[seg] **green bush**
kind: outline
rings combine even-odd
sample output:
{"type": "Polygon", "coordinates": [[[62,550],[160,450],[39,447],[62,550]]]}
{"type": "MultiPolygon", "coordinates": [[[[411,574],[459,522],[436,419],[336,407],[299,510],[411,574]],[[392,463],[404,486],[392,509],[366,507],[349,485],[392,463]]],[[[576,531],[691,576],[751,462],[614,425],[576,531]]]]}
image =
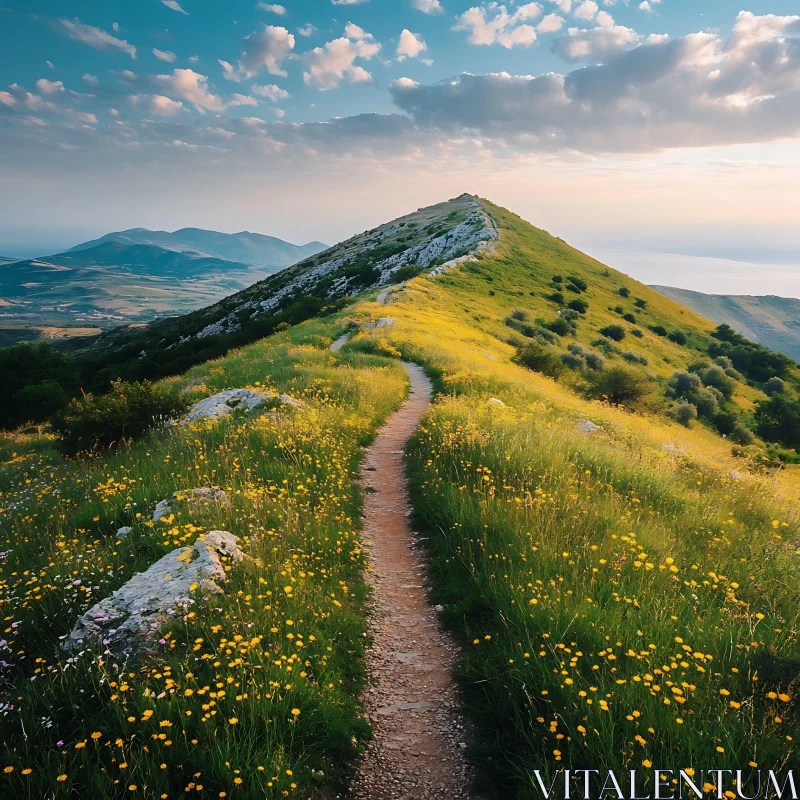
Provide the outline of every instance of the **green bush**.
{"type": "Polygon", "coordinates": [[[589,307],[588,303],[580,299],[576,298],[568,302],[568,307],[572,310],[576,311],[580,314],[585,314],[589,307]]]}
{"type": "Polygon", "coordinates": [[[562,292],[555,292],[545,297],[546,299],[559,305],[563,305],[565,301],[565,298],[562,292]]]}
{"type": "Polygon", "coordinates": [[[614,405],[631,405],[642,399],[648,393],[650,386],[649,380],[642,373],[623,366],[614,366],[600,373],[590,381],[589,390],[590,396],[603,399],[614,405]]]}
{"type": "Polygon", "coordinates": [[[613,324],[600,329],[600,334],[617,342],[621,342],[625,337],[625,331],[623,327],[619,325],[613,324]]]}
{"type": "Polygon", "coordinates": [[[722,393],[725,398],[729,400],[732,396],[735,388],[735,381],[728,376],[722,367],[714,365],[700,371],[699,376],[704,385],[715,388],[722,393]]]}
{"type": "Polygon", "coordinates": [[[688,338],[687,334],[680,330],[676,330],[669,333],[666,337],[671,341],[682,346],[686,345],[688,338]]]}
{"type": "Polygon", "coordinates": [[[631,323],[632,324],[636,324],[637,321],[635,316],[631,313],[626,313],[623,315],[623,319],[631,323]]]}
{"type": "Polygon", "coordinates": [[[640,309],[642,310],[646,309],[647,305],[647,301],[643,299],[639,298],[638,297],[635,301],[635,306],[640,309]]]}
{"type": "Polygon", "coordinates": [[[784,393],[777,393],[765,401],[759,402],[755,414],[758,434],[767,441],[775,442],[800,451],[800,401],[788,396],[784,393]]]}
{"type": "Polygon", "coordinates": [[[764,391],[769,395],[784,393],[786,387],[784,382],[781,378],[774,376],[767,381],[764,387],[764,391]]]}
{"type": "Polygon", "coordinates": [[[389,277],[390,282],[393,284],[401,283],[410,280],[423,272],[424,268],[418,264],[408,264],[394,271],[389,277]]]}
{"type": "Polygon", "coordinates": [[[735,443],[741,445],[747,445],[752,444],[755,438],[752,432],[740,422],[735,424],[733,429],[729,435],[729,438],[735,443]]]}
{"type": "Polygon", "coordinates": [[[670,413],[673,418],[681,424],[688,428],[691,424],[692,420],[696,419],[698,415],[698,409],[694,404],[684,401],[682,401],[673,407],[670,413]]]}
{"type": "Polygon", "coordinates": [[[556,350],[537,344],[530,344],[518,351],[516,361],[521,365],[533,371],[541,373],[550,377],[557,378],[563,373],[565,366],[556,350]]]}
{"type": "Polygon", "coordinates": [[[53,427],[62,437],[64,448],[71,453],[90,451],[100,448],[108,448],[123,442],[129,442],[151,430],[168,425],[170,421],[185,414],[189,403],[160,386],[149,381],[129,383],[120,380],[113,382],[111,393],[100,396],[86,395],[72,400],[68,406],[53,419],[53,427]]]}
{"type": "Polygon", "coordinates": [[[618,289],[618,294],[624,298],[628,298],[630,295],[630,291],[629,289],[625,287],[620,287],[622,288],[618,289]]]}

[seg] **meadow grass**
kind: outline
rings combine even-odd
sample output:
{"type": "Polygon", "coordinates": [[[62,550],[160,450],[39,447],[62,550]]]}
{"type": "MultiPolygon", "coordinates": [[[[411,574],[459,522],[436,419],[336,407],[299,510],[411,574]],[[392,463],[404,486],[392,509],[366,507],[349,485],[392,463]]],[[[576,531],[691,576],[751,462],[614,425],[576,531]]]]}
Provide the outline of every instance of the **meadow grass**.
{"type": "Polygon", "coordinates": [[[188,793],[217,797],[282,797],[341,789],[349,762],[370,730],[359,714],[365,638],[363,559],[359,536],[361,496],[355,481],[363,447],[408,391],[405,374],[396,362],[358,353],[332,355],[325,349],[341,326],[334,323],[311,323],[231,354],[169,382],[195,399],[225,388],[246,386],[290,393],[307,405],[280,414],[233,415],[226,420],[177,428],[88,459],[63,460],[45,437],[7,436],[0,479],[0,616],[0,738],[3,742],[0,787],[2,797],[175,797],[188,793]],[[65,654],[59,647],[81,613],[166,553],[212,529],[231,530],[250,559],[226,567],[229,577],[222,594],[205,597],[199,592],[162,635],[152,654],[125,661],[98,645],[65,654]],[[153,524],[149,518],[154,504],[177,490],[220,485],[232,499],[230,509],[216,504],[199,511],[178,505],[174,513],[153,524]],[[134,530],[121,540],[115,531],[126,524],[134,530]]]}

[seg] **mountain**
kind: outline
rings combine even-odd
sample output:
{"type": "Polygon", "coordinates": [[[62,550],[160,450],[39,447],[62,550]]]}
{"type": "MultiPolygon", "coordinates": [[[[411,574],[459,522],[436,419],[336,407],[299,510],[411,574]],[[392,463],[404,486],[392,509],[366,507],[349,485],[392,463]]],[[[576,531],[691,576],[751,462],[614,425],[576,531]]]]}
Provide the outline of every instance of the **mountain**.
{"type": "Polygon", "coordinates": [[[787,355],[800,361],[800,299],[771,296],[731,295],[713,295],[667,286],[653,286],[652,288],[718,323],[727,323],[741,335],[787,355]]]}
{"type": "Polygon", "coordinates": [[[175,364],[183,364],[216,354],[269,333],[282,323],[293,323],[317,314],[324,308],[334,309],[355,294],[404,279],[424,270],[431,269],[468,254],[497,236],[491,221],[476,198],[464,194],[458,198],[418,211],[353,237],[300,262],[210,306],[180,317],[155,322],[144,329],[126,328],[110,331],[91,345],[91,354],[106,361],[119,359],[134,361],[137,372],[153,368],[160,374],[168,374],[175,364]]]}
{"type": "Polygon", "coordinates": [[[214,302],[278,270],[280,266],[264,267],[224,259],[191,250],[166,249],[152,244],[127,244],[110,239],[93,246],[32,260],[0,260],[0,345],[42,337],[53,338],[55,332],[78,335],[128,323],[143,323],[157,317],[184,313],[214,302]]]}
{"type": "Polygon", "coordinates": [[[298,246],[275,237],[247,232],[228,234],[195,228],[185,228],[173,232],[153,231],[143,228],[110,233],[100,238],[77,245],[70,252],[88,250],[108,242],[114,242],[126,245],[149,245],[177,252],[190,251],[209,257],[263,267],[286,267],[325,249],[326,245],[316,241],[298,246]]]}

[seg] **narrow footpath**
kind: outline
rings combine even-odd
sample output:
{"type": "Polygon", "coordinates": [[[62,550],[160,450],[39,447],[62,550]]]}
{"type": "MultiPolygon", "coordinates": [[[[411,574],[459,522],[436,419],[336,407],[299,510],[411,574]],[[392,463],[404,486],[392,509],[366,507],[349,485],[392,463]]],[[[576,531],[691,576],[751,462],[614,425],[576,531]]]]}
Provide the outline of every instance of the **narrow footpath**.
{"type": "Polygon", "coordinates": [[[439,625],[436,612],[429,604],[426,596],[424,551],[416,547],[409,521],[410,507],[404,464],[404,448],[430,403],[431,383],[418,365],[404,363],[411,382],[411,395],[404,405],[388,420],[367,452],[362,468],[362,480],[367,492],[364,515],[364,537],[369,555],[369,582],[373,586],[371,632],[373,640],[367,659],[369,681],[364,708],[375,732],[352,786],[352,797],[374,800],[403,800],[407,798],[469,798],[472,775],[465,758],[466,732],[459,710],[452,674],[456,651],[439,625]]]}

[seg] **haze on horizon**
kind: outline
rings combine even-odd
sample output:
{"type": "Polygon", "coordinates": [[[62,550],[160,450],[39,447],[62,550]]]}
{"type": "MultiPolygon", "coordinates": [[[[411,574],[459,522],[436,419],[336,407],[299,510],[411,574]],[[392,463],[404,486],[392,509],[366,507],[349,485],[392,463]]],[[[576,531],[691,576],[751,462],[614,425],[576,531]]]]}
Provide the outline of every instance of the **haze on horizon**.
{"type": "Polygon", "coordinates": [[[210,0],[145,0],[132,8],[119,0],[14,1],[0,9],[0,184],[0,255],[45,255],[114,230],[136,227],[169,230],[189,226],[232,232],[249,230],[300,243],[316,239],[332,243],[416,208],[468,191],[488,198],[637,278],[703,291],[800,296],[800,251],[795,234],[800,177],[800,18],[793,0],[770,0],[750,9],[729,1],[548,0],[500,4],[455,0],[406,0],[388,7],[378,0],[313,0],[285,5],[236,0],[222,9],[210,0]]]}

